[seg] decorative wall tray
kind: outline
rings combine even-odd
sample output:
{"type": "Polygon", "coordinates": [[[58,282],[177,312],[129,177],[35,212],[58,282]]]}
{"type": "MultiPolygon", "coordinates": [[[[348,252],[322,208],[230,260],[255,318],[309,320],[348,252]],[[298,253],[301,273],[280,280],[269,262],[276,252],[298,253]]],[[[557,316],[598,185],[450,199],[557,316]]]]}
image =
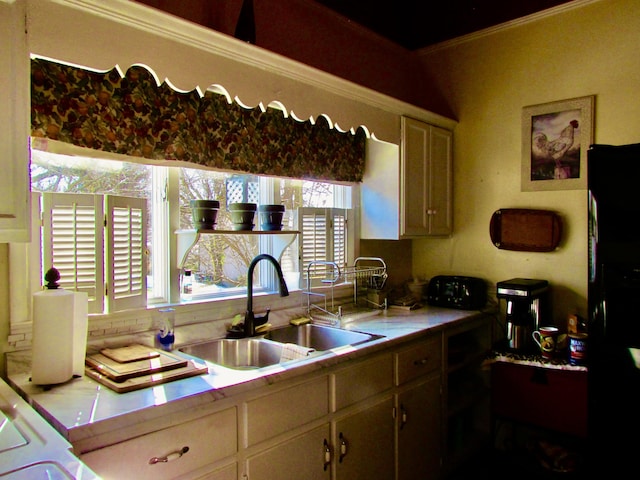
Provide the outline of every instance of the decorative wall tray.
{"type": "Polygon", "coordinates": [[[490,225],[490,234],[492,242],[499,249],[536,252],[549,252],[555,250],[560,243],[562,232],[562,220],[554,211],[530,209],[499,209],[492,215],[490,225]]]}

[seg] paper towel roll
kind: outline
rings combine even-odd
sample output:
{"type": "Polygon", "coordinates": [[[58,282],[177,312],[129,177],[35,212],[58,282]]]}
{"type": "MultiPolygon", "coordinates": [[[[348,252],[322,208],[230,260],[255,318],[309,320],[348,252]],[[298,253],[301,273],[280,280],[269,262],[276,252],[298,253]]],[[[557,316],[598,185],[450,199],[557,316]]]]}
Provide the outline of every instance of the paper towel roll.
{"type": "Polygon", "coordinates": [[[74,346],[74,321],[75,293],[61,289],[49,289],[33,293],[33,338],[32,361],[32,382],[39,385],[46,385],[66,382],[72,378],[73,372],[74,346]]]}
{"type": "Polygon", "coordinates": [[[73,333],[73,376],[83,376],[85,371],[85,363],[88,327],[88,296],[86,292],[74,292],[74,310],[73,333]]]}

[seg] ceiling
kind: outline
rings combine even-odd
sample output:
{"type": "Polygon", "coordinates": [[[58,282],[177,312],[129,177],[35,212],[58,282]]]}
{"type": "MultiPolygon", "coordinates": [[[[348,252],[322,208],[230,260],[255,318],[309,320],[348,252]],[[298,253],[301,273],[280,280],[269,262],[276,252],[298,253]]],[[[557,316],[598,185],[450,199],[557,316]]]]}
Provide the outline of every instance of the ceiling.
{"type": "Polygon", "coordinates": [[[471,33],[544,10],[558,5],[571,2],[571,0],[443,0],[435,2],[428,0],[398,0],[383,2],[384,7],[372,7],[376,3],[369,0],[314,0],[319,3],[386,38],[410,50],[415,50],[471,33]]]}

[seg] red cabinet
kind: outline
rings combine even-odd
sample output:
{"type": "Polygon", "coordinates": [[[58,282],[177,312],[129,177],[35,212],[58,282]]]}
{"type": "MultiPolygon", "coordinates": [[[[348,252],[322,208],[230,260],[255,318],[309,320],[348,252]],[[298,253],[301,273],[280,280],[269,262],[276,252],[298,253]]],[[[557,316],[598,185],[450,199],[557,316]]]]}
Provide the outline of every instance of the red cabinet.
{"type": "Polygon", "coordinates": [[[495,362],[491,368],[492,411],[494,415],[580,437],[587,437],[587,374],[586,370],[548,368],[504,362],[495,362]]]}

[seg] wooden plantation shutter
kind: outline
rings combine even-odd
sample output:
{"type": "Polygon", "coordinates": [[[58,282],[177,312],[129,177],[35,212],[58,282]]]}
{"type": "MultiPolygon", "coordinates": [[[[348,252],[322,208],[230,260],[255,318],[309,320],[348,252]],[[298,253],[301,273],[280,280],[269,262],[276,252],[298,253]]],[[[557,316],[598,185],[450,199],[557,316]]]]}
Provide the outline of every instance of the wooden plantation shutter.
{"type": "Polygon", "coordinates": [[[118,197],[106,194],[105,201],[107,217],[107,250],[110,254],[106,263],[107,292],[108,312],[146,306],[146,237],[145,233],[146,217],[146,199],[139,198],[118,197]]]}
{"type": "Polygon", "coordinates": [[[348,265],[347,246],[347,211],[343,209],[331,209],[331,215],[333,235],[333,240],[332,244],[333,248],[333,260],[342,267],[348,265]]]}
{"type": "Polygon", "coordinates": [[[65,193],[42,193],[43,215],[43,260],[42,265],[43,275],[50,267],[55,267],[60,273],[60,287],[69,290],[84,292],[88,293],[89,313],[102,313],[104,309],[104,251],[103,246],[104,220],[102,195],[96,195],[65,193]]]}
{"type": "MultiPolygon", "coordinates": [[[[306,286],[308,266],[311,262],[320,261],[335,262],[342,269],[348,264],[347,251],[347,227],[348,209],[303,207],[298,209],[298,229],[301,233],[299,241],[299,257],[301,261],[302,278],[306,286]]],[[[318,265],[311,271],[312,277],[317,278],[326,274],[327,279],[332,279],[335,273],[333,267],[318,265]]]]}
{"type": "Polygon", "coordinates": [[[43,202],[43,272],[54,266],[61,272],[60,288],[87,292],[89,300],[89,313],[110,313],[126,309],[146,306],[146,199],[94,194],[55,193],[44,192],[42,196],[43,202]]]}

